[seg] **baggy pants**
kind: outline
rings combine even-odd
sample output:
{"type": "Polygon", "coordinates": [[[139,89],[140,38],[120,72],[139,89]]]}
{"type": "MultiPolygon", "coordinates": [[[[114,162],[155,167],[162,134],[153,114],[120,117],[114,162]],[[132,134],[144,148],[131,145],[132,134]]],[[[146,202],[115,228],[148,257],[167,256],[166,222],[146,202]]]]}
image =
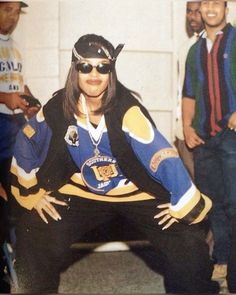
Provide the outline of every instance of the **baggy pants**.
{"type": "Polygon", "coordinates": [[[153,218],[158,212],[156,200],[132,202],[112,203],[84,199],[79,197],[57,196],[57,199],[68,201],[68,207],[56,206],[62,218],[60,221],[49,220],[49,224],[44,223],[40,218],[35,210],[25,212],[17,224],[17,228],[16,267],[20,289],[18,293],[57,293],[60,277],[60,272],[62,263],[68,252],[71,245],[83,236],[87,232],[108,221],[115,217],[123,218],[135,226],[143,233],[145,238],[151,242],[158,254],[163,256],[164,278],[165,289],[167,293],[218,293],[219,288],[217,283],[211,281],[212,268],[212,264],[209,258],[208,247],[205,241],[205,231],[202,224],[188,226],[177,222],[168,229],[163,231],[161,226],[158,225],[158,221],[153,218]]]}

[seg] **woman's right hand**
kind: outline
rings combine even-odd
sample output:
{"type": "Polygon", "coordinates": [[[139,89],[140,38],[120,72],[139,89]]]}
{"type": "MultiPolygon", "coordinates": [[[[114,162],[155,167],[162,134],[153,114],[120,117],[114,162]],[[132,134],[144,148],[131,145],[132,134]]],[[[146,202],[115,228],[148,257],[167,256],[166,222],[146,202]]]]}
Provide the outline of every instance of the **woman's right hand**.
{"type": "Polygon", "coordinates": [[[48,221],[45,215],[46,212],[51,218],[52,218],[57,221],[62,219],[60,215],[52,204],[52,203],[55,204],[63,206],[67,206],[67,203],[62,201],[57,200],[55,197],[51,197],[49,194],[51,193],[49,192],[48,192],[40,199],[34,207],[34,208],[38,213],[44,222],[48,224],[48,221]]]}
{"type": "Polygon", "coordinates": [[[154,219],[160,219],[158,223],[158,225],[163,225],[165,222],[165,224],[162,228],[162,230],[164,230],[170,227],[173,223],[177,222],[177,223],[179,222],[176,218],[172,217],[170,213],[170,209],[169,209],[171,204],[170,203],[167,203],[159,205],[158,204],[157,208],[162,209],[164,209],[156,215],[155,214],[154,219]]]}

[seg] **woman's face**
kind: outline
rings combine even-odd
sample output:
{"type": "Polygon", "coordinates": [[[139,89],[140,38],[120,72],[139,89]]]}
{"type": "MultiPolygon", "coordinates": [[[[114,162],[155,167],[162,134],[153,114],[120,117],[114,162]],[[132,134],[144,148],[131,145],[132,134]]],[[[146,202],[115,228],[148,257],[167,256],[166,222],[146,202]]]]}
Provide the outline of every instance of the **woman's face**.
{"type": "Polygon", "coordinates": [[[111,65],[109,60],[107,59],[95,58],[88,58],[81,60],[79,64],[76,65],[76,69],[78,72],[78,81],[79,87],[86,97],[100,98],[106,90],[108,86],[109,78],[109,74],[111,70],[111,65]]]}

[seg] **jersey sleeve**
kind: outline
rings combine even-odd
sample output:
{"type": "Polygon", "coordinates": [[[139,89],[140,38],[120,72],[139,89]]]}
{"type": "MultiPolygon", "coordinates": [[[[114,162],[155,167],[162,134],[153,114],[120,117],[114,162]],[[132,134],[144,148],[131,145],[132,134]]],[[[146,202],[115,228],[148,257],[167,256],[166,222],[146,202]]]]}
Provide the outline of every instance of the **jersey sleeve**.
{"type": "Polygon", "coordinates": [[[154,178],[157,182],[161,184],[170,192],[171,198],[170,214],[179,220],[189,223],[197,223],[203,219],[211,207],[211,202],[207,197],[202,195],[193,183],[184,166],[175,148],[171,146],[168,142],[157,129],[153,127],[149,120],[144,116],[139,107],[136,106],[129,109],[124,116],[122,128],[126,135],[129,142],[138,158],[146,169],[150,176],[154,178]]]}
{"type": "Polygon", "coordinates": [[[51,137],[51,131],[45,121],[41,110],[37,115],[27,122],[25,126],[19,132],[17,136],[11,168],[12,180],[11,190],[14,197],[21,206],[27,209],[31,210],[38,201],[42,198],[45,193],[44,189],[40,187],[37,177],[37,172],[44,161],[46,157],[51,137]]]}

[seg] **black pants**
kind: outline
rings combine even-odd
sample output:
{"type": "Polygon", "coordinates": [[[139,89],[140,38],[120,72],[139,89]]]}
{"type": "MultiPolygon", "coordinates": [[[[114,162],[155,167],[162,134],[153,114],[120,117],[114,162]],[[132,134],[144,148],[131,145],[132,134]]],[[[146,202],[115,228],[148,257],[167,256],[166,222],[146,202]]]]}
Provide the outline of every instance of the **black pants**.
{"type": "MultiPolygon", "coordinates": [[[[6,283],[4,279],[5,277],[4,269],[6,268],[6,262],[4,258],[3,247],[4,242],[7,238],[8,233],[8,229],[7,206],[7,202],[0,195],[0,293],[8,293],[10,292],[10,288],[9,284],[6,283]]],[[[6,159],[0,162],[0,182],[5,191],[8,193],[10,186],[9,176],[10,164],[11,159],[6,159]]]]}
{"type": "Polygon", "coordinates": [[[57,293],[58,289],[60,270],[71,244],[82,237],[85,233],[95,228],[105,222],[109,222],[113,218],[118,216],[127,220],[137,227],[154,246],[158,254],[164,258],[164,282],[167,293],[218,293],[218,284],[211,281],[212,265],[209,259],[208,248],[205,242],[205,235],[204,230],[201,225],[195,225],[189,226],[175,223],[170,229],[163,231],[157,221],[152,218],[157,214],[157,204],[155,200],[125,203],[111,203],[88,200],[77,197],[70,198],[63,198],[68,201],[68,208],[57,206],[63,220],[57,222],[52,220],[47,225],[41,220],[36,211],[28,212],[24,213],[17,225],[16,267],[20,288],[19,292],[24,293],[57,293]]]}
{"type": "Polygon", "coordinates": [[[6,276],[4,271],[6,267],[6,260],[3,251],[3,245],[7,237],[8,233],[8,224],[6,211],[7,207],[6,208],[7,203],[1,196],[0,199],[0,294],[3,293],[10,293],[10,285],[5,280],[5,276],[6,276]]]}

